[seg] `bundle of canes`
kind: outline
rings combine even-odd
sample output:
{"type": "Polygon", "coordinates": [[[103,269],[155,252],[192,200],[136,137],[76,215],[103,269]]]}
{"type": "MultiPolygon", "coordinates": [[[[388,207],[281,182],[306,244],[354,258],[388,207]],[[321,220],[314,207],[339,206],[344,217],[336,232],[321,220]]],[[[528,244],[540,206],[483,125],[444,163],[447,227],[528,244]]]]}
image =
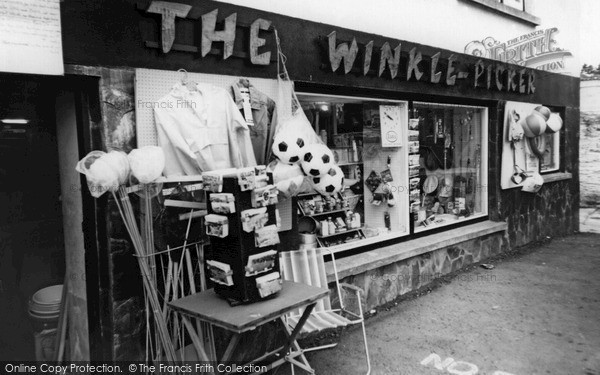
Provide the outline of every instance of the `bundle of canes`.
{"type": "MultiPolygon", "coordinates": [[[[118,191],[118,198],[115,192],[112,193],[124,223],[132,241],[142,276],[145,293],[148,301],[152,310],[152,314],[158,337],[167,361],[172,362],[176,362],[176,352],[172,341],[169,334],[168,328],[152,276],[154,273],[149,264],[147,258],[153,250],[144,248],[150,245],[151,240],[144,241],[140,233],[132,205],[125,187],[121,186],[118,191]]],[[[159,347],[158,354],[160,355],[159,347]]]]}

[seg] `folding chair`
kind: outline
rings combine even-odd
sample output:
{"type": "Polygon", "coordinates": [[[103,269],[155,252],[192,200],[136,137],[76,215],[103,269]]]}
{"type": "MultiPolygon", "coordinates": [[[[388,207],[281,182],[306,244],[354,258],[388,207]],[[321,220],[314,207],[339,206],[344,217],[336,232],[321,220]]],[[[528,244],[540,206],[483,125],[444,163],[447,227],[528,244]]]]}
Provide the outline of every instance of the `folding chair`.
{"type": "MultiPolygon", "coordinates": [[[[360,323],[362,327],[363,338],[367,364],[367,375],[370,375],[371,367],[360,295],[362,290],[355,286],[339,282],[334,254],[327,249],[321,248],[319,249],[307,249],[288,251],[281,251],[280,256],[280,263],[283,279],[320,287],[328,287],[325,265],[323,256],[325,252],[331,256],[335,277],[336,288],[340,305],[340,309],[332,309],[329,296],[319,301],[303,327],[301,334],[305,334],[331,328],[337,328],[360,323]],[[349,311],[344,304],[342,292],[342,287],[353,293],[357,299],[358,311],[349,311]]],[[[298,310],[286,317],[286,324],[293,330],[301,315],[302,311],[298,310]]],[[[305,352],[335,347],[337,343],[301,349],[305,352]]],[[[295,366],[292,363],[292,374],[295,366]]]]}

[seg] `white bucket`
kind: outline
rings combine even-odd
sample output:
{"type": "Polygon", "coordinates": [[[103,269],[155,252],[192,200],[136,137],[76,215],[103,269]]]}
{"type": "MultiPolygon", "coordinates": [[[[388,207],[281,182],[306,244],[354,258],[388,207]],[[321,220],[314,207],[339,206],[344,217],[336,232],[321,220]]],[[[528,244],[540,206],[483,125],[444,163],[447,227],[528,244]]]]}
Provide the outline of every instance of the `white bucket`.
{"type": "Polygon", "coordinates": [[[56,285],[41,289],[32,295],[29,301],[29,307],[28,312],[34,324],[34,335],[36,358],[37,361],[49,361],[54,359],[54,349],[57,327],[61,304],[63,285],[56,285]]]}

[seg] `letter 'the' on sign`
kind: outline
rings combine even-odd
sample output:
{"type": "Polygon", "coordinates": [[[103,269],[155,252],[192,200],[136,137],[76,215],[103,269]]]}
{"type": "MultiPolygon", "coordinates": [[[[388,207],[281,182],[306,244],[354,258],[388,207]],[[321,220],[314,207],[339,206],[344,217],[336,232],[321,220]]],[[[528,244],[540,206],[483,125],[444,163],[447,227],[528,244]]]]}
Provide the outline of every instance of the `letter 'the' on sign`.
{"type": "Polygon", "coordinates": [[[329,58],[331,65],[332,71],[337,71],[343,58],[344,61],[344,70],[346,74],[350,72],[354,64],[358,51],[358,46],[355,38],[354,37],[350,47],[349,48],[347,43],[342,43],[338,46],[336,46],[336,32],[334,31],[328,35],[329,53],[329,58]]]}
{"type": "Polygon", "coordinates": [[[176,3],[171,3],[164,1],[152,1],[146,12],[150,13],[161,14],[161,35],[162,49],[163,53],[167,53],[171,50],[175,37],[175,17],[186,18],[192,7],[191,5],[176,3]]]}
{"type": "Polygon", "coordinates": [[[252,24],[250,28],[250,56],[252,64],[259,65],[269,65],[271,56],[271,52],[266,52],[258,55],[258,48],[264,46],[266,43],[265,39],[259,38],[259,30],[268,30],[271,24],[271,21],[259,18],[255,20],[252,24]]]}
{"type": "Polygon", "coordinates": [[[235,34],[237,17],[237,13],[233,13],[225,19],[224,31],[215,31],[218,9],[215,10],[206,14],[202,15],[202,30],[201,53],[202,57],[205,57],[210,51],[212,47],[212,42],[219,41],[225,42],[224,43],[223,59],[226,59],[232,55],[235,39],[235,34]]]}

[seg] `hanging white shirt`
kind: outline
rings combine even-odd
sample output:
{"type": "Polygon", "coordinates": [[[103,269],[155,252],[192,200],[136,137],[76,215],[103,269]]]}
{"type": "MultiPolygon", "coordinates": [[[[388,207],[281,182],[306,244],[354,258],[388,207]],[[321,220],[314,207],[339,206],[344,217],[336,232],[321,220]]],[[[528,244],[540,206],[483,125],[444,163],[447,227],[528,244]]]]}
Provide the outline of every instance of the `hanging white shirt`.
{"type": "Polygon", "coordinates": [[[154,104],[154,112],[159,144],[164,150],[166,161],[164,172],[166,176],[199,174],[204,171],[255,166],[256,162],[247,125],[228,92],[222,88],[207,84],[197,84],[197,90],[192,91],[178,82],[173,88],[170,93],[154,104]]]}

